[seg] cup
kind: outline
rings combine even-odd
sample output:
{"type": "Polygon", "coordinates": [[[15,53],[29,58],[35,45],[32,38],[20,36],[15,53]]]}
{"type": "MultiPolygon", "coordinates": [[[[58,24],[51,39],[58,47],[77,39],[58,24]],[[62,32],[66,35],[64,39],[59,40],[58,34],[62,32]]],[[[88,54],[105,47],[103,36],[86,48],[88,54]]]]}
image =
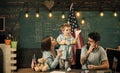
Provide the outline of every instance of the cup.
{"type": "Polygon", "coordinates": [[[6,45],[10,45],[11,41],[10,39],[5,39],[5,43],[6,45]]]}
{"type": "Polygon", "coordinates": [[[11,48],[17,48],[17,41],[11,41],[11,48]]]}

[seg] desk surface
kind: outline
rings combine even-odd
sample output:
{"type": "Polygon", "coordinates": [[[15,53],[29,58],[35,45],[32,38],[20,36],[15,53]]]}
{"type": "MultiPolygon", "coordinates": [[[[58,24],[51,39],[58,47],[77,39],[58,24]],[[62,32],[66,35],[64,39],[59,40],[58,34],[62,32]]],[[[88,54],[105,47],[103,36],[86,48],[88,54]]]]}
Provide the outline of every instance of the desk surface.
{"type": "MultiPolygon", "coordinates": [[[[42,72],[45,73],[112,73],[112,71],[110,70],[86,70],[76,69],[72,69],[72,70],[68,72],[64,70],[55,70],[48,72],[42,72]]],[[[39,73],[41,72],[36,72],[34,71],[30,68],[22,68],[24,69],[20,69],[16,72],[13,73],[39,73]]]]}
{"type": "Polygon", "coordinates": [[[72,70],[68,72],[69,71],[60,70],[56,70],[49,72],[52,73],[112,73],[112,71],[110,70],[86,70],[76,69],[72,69],[72,70]]]}

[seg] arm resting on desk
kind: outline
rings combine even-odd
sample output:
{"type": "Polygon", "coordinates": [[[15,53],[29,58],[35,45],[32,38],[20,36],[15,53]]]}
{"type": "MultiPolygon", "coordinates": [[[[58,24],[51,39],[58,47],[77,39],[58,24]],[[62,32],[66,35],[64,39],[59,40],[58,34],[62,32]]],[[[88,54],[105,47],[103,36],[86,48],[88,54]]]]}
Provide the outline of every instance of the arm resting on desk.
{"type": "Polygon", "coordinates": [[[94,65],[88,65],[88,69],[109,69],[109,64],[107,60],[104,60],[101,65],[96,66],[94,65]]]}

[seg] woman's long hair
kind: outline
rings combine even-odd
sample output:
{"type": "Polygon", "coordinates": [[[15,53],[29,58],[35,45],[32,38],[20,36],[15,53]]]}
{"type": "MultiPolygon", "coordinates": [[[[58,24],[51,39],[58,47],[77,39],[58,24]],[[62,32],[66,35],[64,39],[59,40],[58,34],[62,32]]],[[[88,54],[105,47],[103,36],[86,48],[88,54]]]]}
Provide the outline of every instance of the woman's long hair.
{"type": "Polygon", "coordinates": [[[47,36],[43,38],[41,42],[41,51],[50,51],[51,47],[51,40],[50,36],[47,36]]]}

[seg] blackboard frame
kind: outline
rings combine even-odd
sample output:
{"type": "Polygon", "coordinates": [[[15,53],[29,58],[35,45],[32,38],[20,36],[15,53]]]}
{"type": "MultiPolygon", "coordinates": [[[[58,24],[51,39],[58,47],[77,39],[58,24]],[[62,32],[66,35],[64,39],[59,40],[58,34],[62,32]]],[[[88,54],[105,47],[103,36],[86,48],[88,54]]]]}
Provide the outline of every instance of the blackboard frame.
{"type": "Polygon", "coordinates": [[[5,17],[0,17],[0,31],[5,31],[5,17]]]}

